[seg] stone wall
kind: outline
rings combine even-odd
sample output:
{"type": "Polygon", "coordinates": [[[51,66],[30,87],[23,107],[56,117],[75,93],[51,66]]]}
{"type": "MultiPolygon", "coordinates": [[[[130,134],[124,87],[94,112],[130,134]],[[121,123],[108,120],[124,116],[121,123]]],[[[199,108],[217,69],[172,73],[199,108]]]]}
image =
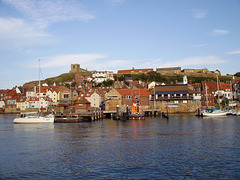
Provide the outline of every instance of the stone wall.
{"type": "MultiPolygon", "coordinates": [[[[196,109],[201,108],[201,101],[199,100],[180,100],[176,101],[155,101],[155,108],[160,109],[162,110],[160,111],[166,112],[166,107],[168,104],[169,109],[168,110],[169,113],[192,113],[196,111],[196,109]]],[[[154,101],[151,101],[150,104],[151,107],[153,107],[153,105],[154,101]]]]}

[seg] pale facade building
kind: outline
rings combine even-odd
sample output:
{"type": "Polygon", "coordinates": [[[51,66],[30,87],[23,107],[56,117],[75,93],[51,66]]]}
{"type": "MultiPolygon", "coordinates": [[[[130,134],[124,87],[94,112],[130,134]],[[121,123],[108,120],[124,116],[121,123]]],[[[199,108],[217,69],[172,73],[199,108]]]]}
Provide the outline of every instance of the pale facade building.
{"type": "Polygon", "coordinates": [[[114,80],[113,73],[112,71],[95,71],[94,73],[93,71],[92,77],[96,83],[101,83],[108,80],[108,79],[110,80],[114,80]]]}

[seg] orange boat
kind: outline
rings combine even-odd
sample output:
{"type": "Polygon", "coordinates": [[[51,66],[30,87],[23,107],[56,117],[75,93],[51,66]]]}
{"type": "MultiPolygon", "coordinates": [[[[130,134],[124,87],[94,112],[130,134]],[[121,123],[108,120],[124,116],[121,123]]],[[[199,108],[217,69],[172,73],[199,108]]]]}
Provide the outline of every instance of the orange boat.
{"type": "Polygon", "coordinates": [[[144,119],[144,113],[139,103],[133,103],[133,104],[130,115],[129,114],[129,119],[144,119]]]}

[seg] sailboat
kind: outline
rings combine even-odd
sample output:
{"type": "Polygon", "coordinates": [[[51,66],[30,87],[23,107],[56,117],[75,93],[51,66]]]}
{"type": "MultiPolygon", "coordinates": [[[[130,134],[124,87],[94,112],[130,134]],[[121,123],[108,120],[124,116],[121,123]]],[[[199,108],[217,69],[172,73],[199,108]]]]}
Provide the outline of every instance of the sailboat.
{"type": "Polygon", "coordinates": [[[217,83],[218,97],[219,108],[215,109],[209,109],[205,110],[202,114],[202,116],[212,117],[219,116],[226,116],[228,112],[226,111],[221,110],[220,107],[219,92],[218,77],[217,75],[217,83]]]}
{"type": "Polygon", "coordinates": [[[38,113],[37,115],[27,114],[22,114],[16,118],[15,118],[13,122],[16,124],[27,124],[48,123],[54,123],[54,115],[52,114],[45,116],[41,116],[40,113],[40,59],[39,62],[39,104],[38,113]]]}

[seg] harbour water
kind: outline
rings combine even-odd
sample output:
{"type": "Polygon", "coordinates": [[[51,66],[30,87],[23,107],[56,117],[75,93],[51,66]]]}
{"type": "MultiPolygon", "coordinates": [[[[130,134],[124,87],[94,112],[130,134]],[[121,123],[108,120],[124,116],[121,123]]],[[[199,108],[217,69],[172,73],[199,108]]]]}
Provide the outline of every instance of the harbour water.
{"type": "Polygon", "coordinates": [[[13,124],[14,115],[0,115],[0,179],[240,179],[240,117],[235,116],[229,117],[199,118],[192,115],[171,115],[169,120],[160,117],[150,118],[143,120],[118,121],[107,119],[101,121],[64,124],[57,123],[53,124],[13,124]]]}

